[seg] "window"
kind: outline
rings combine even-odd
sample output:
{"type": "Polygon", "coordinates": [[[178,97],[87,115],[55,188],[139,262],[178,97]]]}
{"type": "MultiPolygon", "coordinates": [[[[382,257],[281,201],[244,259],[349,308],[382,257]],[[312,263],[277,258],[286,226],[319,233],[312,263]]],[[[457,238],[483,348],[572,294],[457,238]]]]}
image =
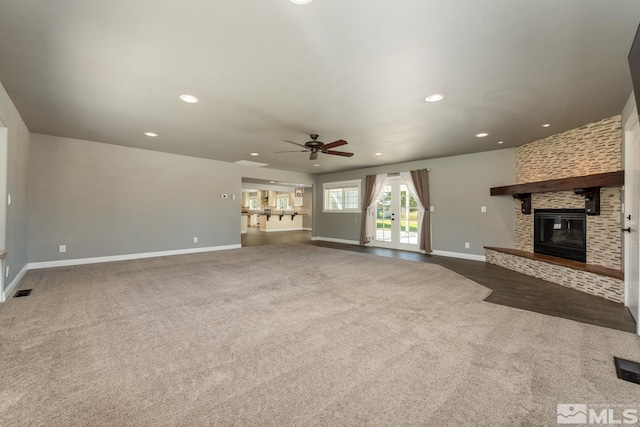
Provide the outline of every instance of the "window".
{"type": "Polygon", "coordinates": [[[258,198],[257,200],[257,195],[256,197],[250,198],[249,201],[249,209],[252,210],[257,210],[260,208],[258,198]]]}
{"type": "Polygon", "coordinates": [[[277,202],[276,206],[277,210],[290,210],[289,201],[289,195],[278,195],[276,201],[277,202]]]}
{"type": "Polygon", "coordinates": [[[326,183],[323,184],[324,196],[324,205],[323,212],[360,212],[360,192],[361,180],[355,180],[353,181],[349,181],[326,183]]]}

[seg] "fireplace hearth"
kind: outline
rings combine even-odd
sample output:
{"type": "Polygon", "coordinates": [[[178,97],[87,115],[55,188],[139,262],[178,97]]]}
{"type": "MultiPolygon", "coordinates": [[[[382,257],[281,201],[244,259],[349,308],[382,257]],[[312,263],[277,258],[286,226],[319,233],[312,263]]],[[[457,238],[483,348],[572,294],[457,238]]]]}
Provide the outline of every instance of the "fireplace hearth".
{"type": "Polygon", "coordinates": [[[584,209],[536,209],[534,213],[534,252],[583,262],[586,262],[586,214],[584,209]]]}

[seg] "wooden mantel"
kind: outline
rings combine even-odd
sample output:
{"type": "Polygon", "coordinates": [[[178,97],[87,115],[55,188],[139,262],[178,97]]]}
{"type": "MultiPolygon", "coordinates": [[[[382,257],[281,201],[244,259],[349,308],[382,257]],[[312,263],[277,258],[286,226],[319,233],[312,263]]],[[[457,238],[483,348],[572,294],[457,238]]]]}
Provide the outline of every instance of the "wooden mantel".
{"type": "Polygon", "coordinates": [[[562,191],[567,191],[572,190],[576,193],[585,197],[585,211],[587,215],[600,215],[600,188],[622,186],[624,183],[624,170],[611,172],[543,181],[490,188],[490,196],[511,195],[522,202],[521,213],[526,214],[531,214],[531,194],[536,193],[562,191]]]}
{"type": "Polygon", "coordinates": [[[526,194],[527,193],[535,193],[559,191],[565,191],[577,189],[601,187],[611,187],[622,186],[624,183],[624,170],[619,171],[558,179],[497,187],[490,188],[490,196],[526,194]]]}

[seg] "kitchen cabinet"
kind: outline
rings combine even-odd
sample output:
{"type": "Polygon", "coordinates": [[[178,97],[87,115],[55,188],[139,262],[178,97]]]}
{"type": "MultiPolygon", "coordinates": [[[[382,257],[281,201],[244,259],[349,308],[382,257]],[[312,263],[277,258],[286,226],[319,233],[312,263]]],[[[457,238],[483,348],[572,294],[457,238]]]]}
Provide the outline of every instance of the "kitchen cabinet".
{"type": "Polygon", "coordinates": [[[245,214],[241,214],[241,234],[247,233],[247,228],[249,219],[249,215],[245,214]]]}

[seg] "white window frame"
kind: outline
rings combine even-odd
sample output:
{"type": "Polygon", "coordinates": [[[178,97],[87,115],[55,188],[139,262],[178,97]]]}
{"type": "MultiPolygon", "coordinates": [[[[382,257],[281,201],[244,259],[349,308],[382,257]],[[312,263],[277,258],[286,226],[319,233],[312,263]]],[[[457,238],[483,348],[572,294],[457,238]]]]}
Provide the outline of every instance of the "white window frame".
{"type": "Polygon", "coordinates": [[[252,210],[256,210],[260,209],[260,202],[257,196],[253,196],[249,198],[249,209],[252,210]]]}
{"type": "Polygon", "coordinates": [[[278,194],[280,195],[276,195],[276,206],[277,210],[291,210],[292,208],[290,202],[290,195],[288,194],[278,194]],[[285,209],[281,209],[279,205],[279,200],[283,200],[281,199],[286,199],[287,201],[287,206],[285,209]]]}
{"type": "MultiPolygon", "coordinates": [[[[351,180],[349,181],[344,181],[323,183],[323,213],[360,213],[361,211],[362,198],[361,189],[362,180],[351,180]],[[330,209],[327,207],[328,201],[328,190],[335,189],[340,189],[353,188],[357,188],[358,195],[357,198],[357,208],[330,209]]],[[[343,207],[344,205],[344,192],[343,194],[343,207]]]]}

